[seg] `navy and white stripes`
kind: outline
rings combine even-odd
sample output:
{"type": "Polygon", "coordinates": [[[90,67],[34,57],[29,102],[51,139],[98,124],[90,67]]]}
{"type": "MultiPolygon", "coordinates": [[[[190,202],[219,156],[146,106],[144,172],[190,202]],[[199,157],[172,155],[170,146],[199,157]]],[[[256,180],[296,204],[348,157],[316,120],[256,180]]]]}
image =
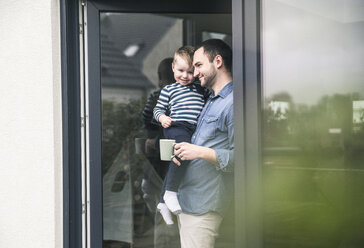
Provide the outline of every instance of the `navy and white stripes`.
{"type": "Polygon", "coordinates": [[[173,83],[173,84],[165,86],[162,90],[156,105],[153,112],[154,113],[154,117],[157,121],[160,116],[166,113],[168,108],[170,112],[170,117],[176,121],[184,121],[188,122],[192,124],[197,124],[197,120],[200,113],[203,108],[204,104],[204,92],[203,88],[199,85],[193,83],[189,85],[185,86],[178,83],[173,83]]]}

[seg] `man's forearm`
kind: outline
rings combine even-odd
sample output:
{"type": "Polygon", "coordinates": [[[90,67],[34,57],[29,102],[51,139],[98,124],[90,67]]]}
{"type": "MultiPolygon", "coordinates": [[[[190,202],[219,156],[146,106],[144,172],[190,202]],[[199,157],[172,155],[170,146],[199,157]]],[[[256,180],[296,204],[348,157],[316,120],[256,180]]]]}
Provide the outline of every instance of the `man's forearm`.
{"type": "Polygon", "coordinates": [[[214,149],[200,146],[199,149],[199,158],[200,158],[208,162],[213,164],[218,167],[220,167],[218,162],[217,160],[216,151],[214,149]]]}

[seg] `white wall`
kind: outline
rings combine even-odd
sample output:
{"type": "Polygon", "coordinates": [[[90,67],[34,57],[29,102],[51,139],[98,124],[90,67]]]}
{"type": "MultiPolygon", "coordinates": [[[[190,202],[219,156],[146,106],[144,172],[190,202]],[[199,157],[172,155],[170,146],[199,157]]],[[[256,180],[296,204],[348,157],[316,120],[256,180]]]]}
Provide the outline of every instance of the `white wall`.
{"type": "Polygon", "coordinates": [[[62,179],[61,112],[60,37],[59,4],[58,0],[11,0],[0,2],[0,148],[0,247],[12,248],[27,247],[43,248],[62,247],[62,179]]]}

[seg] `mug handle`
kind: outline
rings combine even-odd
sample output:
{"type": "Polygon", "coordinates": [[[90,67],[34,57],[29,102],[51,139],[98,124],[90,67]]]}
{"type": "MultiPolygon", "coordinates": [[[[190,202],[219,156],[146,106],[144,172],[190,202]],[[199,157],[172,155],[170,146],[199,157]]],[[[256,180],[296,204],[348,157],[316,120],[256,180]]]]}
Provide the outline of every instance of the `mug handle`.
{"type": "MultiPolygon", "coordinates": [[[[174,151],[174,146],[178,143],[173,143],[172,150],[174,151]]],[[[171,161],[175,156],[175,154],[173,153],[172,157],[171,155],[171,161]]]]}

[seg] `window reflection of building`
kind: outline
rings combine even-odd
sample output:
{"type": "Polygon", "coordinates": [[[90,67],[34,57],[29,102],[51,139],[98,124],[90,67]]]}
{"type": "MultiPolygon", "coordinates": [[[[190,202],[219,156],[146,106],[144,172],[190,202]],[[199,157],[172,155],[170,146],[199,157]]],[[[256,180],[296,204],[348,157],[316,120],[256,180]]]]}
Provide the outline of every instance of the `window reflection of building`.
{"type": "Polygon", "coordinates": [[[101,34],[100,38],[101,44],[101,69],[102,99],[122,103],[127,103],[147,96],[152,89],[156,88],[157,77],[155,75],[159,61],[166,57],[173,55],[174,50],[182,45],[182,20],[175,18],[168,17],[149,14],[135,14],[101,13],[101,34]],[[144,23],[141,29],[140,23],[144,23]]]}
{"type": "MultiPolygon", "coordinates": [[[[143,154],[136,154],[134,142],[138,138],[145,138],[145,132],[141,118],[146,99],[151,90],[155,89],[158,85],[157,70],[160,60],[173,54],[174,50],[182,45],[182,21],[177,18],[148,14],[102,13],[100,33],[101,55],[102,112],[102,163],[103,185],[103,221],[104,247],[129,247],[133,243],[137,248],[140,243],[153,243],[153,232],[154,214],[147,207],[142,197],[143,193],[141,187],[144,167],[150,166],[147,160],[143,154]]],[[[159,243],[155,247],[161,247],[159,243]]]]}
{"type": "Polygon", "coordinates": [[[280,120],[287,119],[287,113],[289,108],[289,104],[288,102],[280,101],[271,101],[269,104],[269,106],[273,112],[274,115],[277,120],[280,120]]]}
{"type": "Polygon", "coordinates": [[[362,130],[364,125],[364,101],[362,100],[360,101],[353,101],[353,125],[354,123],[353,130],[354,132],[358,132],[362,130]]]}

